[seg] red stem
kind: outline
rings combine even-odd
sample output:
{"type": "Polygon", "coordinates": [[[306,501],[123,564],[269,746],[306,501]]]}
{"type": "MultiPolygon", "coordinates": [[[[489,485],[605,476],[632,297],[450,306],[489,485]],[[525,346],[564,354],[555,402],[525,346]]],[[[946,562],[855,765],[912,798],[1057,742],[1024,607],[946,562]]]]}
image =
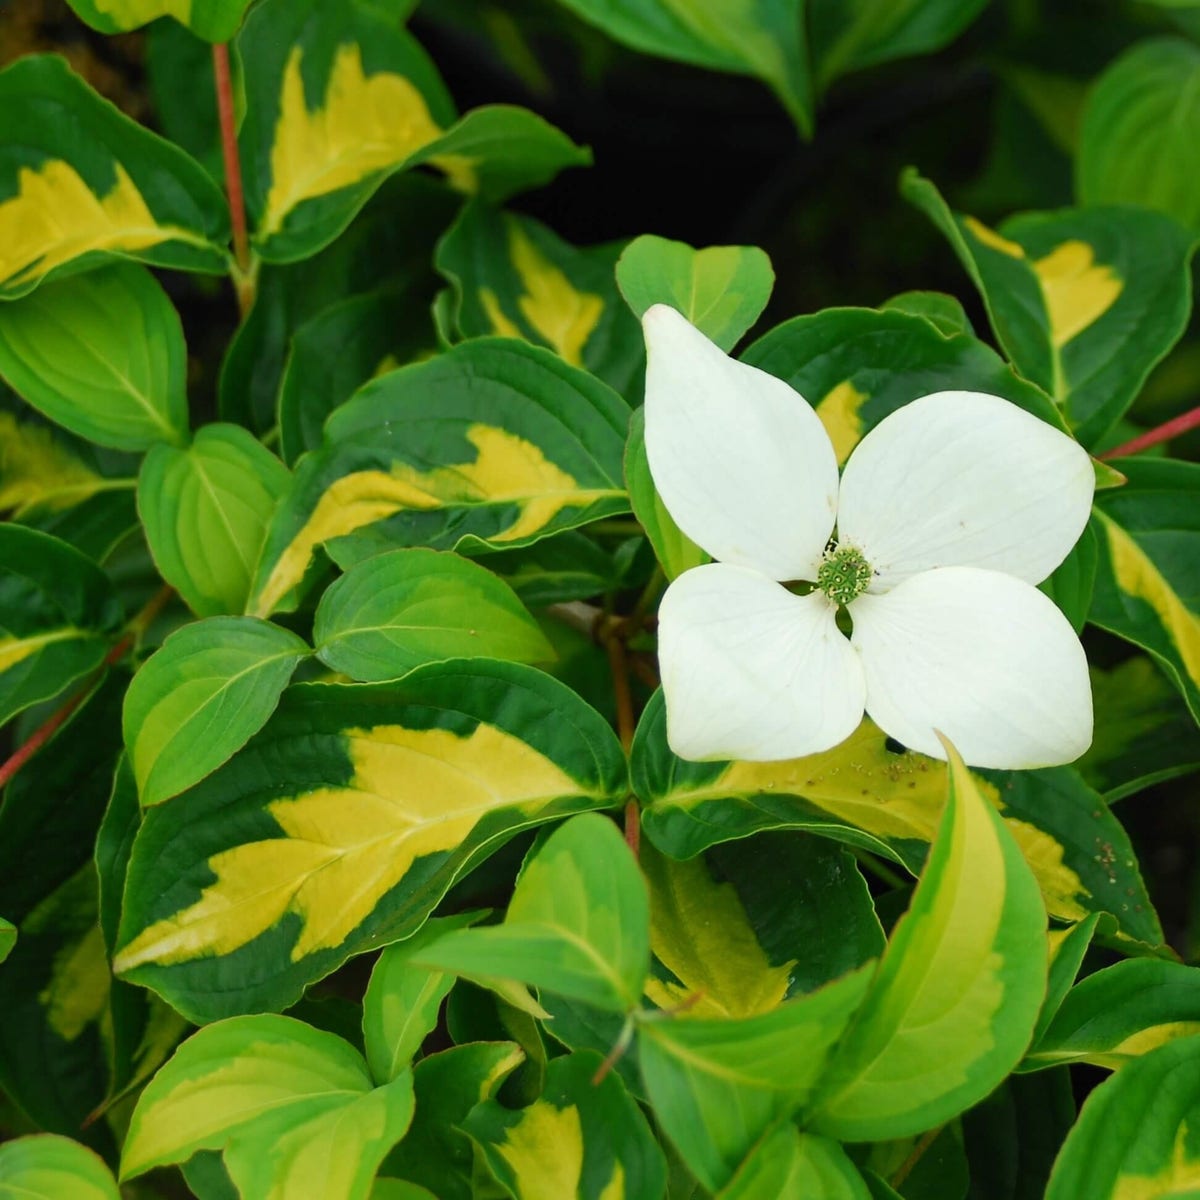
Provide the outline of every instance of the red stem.
{"type": "MultiPolygon", "coordinates": [[[[227,44],[214,44],[212,48],[216,95],[219,116],[226,185],[230,211],[235,259],[239,270],[244,275],[248,274],[251,266],[240,161],[238,151],[233,91],[227,44]]],[[[239,302],[245,301],[239,285],[239,302]]]]}
{"type": "Polygon", "coordinates": [[[1103,461],[1131,455],[1180,435],[1200,425],[1200,406],[1189,411],[1162,424],[1098,456],[1103,461]]]}
{"type": "Polygon", "coordinates": [[[160,590],[144,607],[130,623],[126,631],[110,649],[100,665],[87,679],[84,685],[70,697],[20,746],[13,753],[0,767],[0,789],[6,786],[20,770],[54,735],[67,721],[88,695],[107,669],[121,659],[134,645],[138,637],[155,618],[175,592],[168,586],[160,590]]]}

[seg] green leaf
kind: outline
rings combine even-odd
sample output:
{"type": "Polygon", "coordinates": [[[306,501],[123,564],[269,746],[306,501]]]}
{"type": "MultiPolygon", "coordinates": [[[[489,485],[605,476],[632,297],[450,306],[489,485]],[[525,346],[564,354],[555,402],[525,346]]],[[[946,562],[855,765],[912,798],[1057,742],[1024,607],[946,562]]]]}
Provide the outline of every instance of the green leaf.
{"type": "Polygon", "coordinates": [[[1008,219],[995,232],[974,218],[953,212],[931,183],[910,170],[901,179],[901,194],[927,215],[948,240],[981,295],[998,340],[1021,374],[1046,391],[1058,403],[1075,434],[1085,446],[1093,447],[1129,408],[1149,373],[1175,343],[1186,326],[1191,304],[1189,264],[1194,245],[1192,235],[1170,218],[1150,211],[1115,207],[1026,214],[1008,219]]]}
{"type": "Polygon", "coordinates": [[[1200,1033],[1200,968],[1151,959],[1129,959],[1090,974],[1069,991],[1047,1029],[1028,1054],[1024,1067],[1034,1069],[1065,1062],[1084,1061],[1113,1070],[1167,1042],[1200,1033]]]}
{"type": "Polygon", "coordinates": [[[715,70],[754,76],[770,86],[803,135],[811,136],[813,125],[813,103],[806,42],[803,0],[725,0],[715,5],[708,0],[559,0],[562,4],[617,40],[637,50],[715,70]]]}
{"type": "Polygon", "coordinates": [[[138,125],[92,91],[58,56],[26,56],[0,72],[0,282],[0,300],[23,296],[50,274],[84,271],[111,253],[177,269],[221,273],[227,269],[228,207],[216,183],[185,153],[138,125]]]}
{"type": "Polygon", "coordinates": [[[375,1088],[361,1055],[341,1039],[287,1017],[260,1015],[232,1018],[201,1030],[186,1041],[143,1091],[134,1110],[122,1153],[121,1178],[127,1181],[157,1166],[184,1162],[199,1150],[221,1149],[228,1174],[244,1200],[304,1200],[315,1195],[332,1200],[366,1200],[380,1162],[406,1129],[413,1112],[412,1076],[406,1072],[384,1087],[375,1088]]]}
{"type": "Polygon", "coordinates": [[[193,612],[200,617],[243,613],[271,515],[292,478],[284,465],[244,429],[227,423],[205,425],[187,450],[158,445],[146,456],[137,482],[138,509],[154,561],[164,579],[178,590],[193,612]]]}
{"type": "Polygon", "coordinates": [[[113,34],[138,28],[159,17],[171,16],[205,40],[214,43],[228,42],[237,31],[251,0],[68,0],[72,8],[81,19],[102,33],[113,34]]]}
{"type": "Polygon", "coordinates": [[[477,110],[456,123],[453,105],[434,67],[417,43],[388,14],[367,3],[326,4],[318,0],[266,0],[252,12],[237,41],[246,72],[247,115],[238,139],[246,169],[246,196],[258,252],[269,262],[290,262],[311,256],[339,235],[389,174],[426,163],[439,167],[459,190],[499,197],[546,182],[563,167],[589,162],[591,156],[539,117],[518,108],[498,106],[477,110]]]}
{"type": "Polygon", "coordinates": [[[618,243],[576,249],[539,222],[480,203],[470,203],[437,246],[436,267],[453,285],[447,308],[456,334],[467,339],[492,335],[520,338],[553,350],[569,364],[589,370],[625,396],[633,395],[644,364],[644,346],[638,324],[617,290],[613,271],[621,248],[618,243]]]}
{"type": "Polygon", "coordinates": [[[987,392],[1007,399],[1060,428],[1062,421],[1041,391],[1017,377],[990,348],[966,333],[946,336],[926,319],[901,310],[834,309],[785,321],[754,342],[742,355],[742,360],[786,381],[813,405],[834,445],[839,463],[844,463],[859,440],[887,416],[918,397],[944,390],[963,389],[987,392]]]}
{"type": "MultiPolygon", "coordinates": [[[[223,182],[224,172],[218,104],[198,104],[197,96],[216,96],[213,47],[176,20],[157,20],[146,29],[144,37],[144,67],[149,96],[157,127],[165,137],[200,163],[218,183],[223,182]]],[[[236,53],[231,53],[231,73],[239,70],[236,53]]]]}
{"type": "Polygon", "coordinates": [[[644,1020],[639,1024],[638,1043],[643,1079],[658,1123],[702,1185],[714,1192],[729,1182],[755,1145],[773,1125],[810,1101],[834,1049],[866,992],[873,971],[865,967],[809,995],[787,1001],[768,1013],[738,1019],[702,1019],[644,1020]]]}
{"type": "Polygon", "coordinates": [[[479,561],[508,584],[523,603],[533,609],[569,601],[589,598],[619,587],[618,569],[611,556],[584,534],[576,531],[567,531],[514,550],[479,553],[479,561]]]}
{"type": "Polygon", "coordinates": [[[1200,203],[1191,166],[1191,154],[1200,137],[1200,48],[1188,40],[1173,37],[1145,40],[1127,50],[1098,77],[1089,93],[1083,116],[1077,167],[1077,191],[1082,205],[1129,204],[1163,211],[1194,231],[1200,231],[1200,203]]]}
{"type": "Polygon", "coordinates": [[[110,1091],[112,1045],[105,1045],[110,980],[105,943],[97,924],[97,889],[90,856],[110,793],[120,741],[119,712],[126,676],[115,669],[9,784],[0,811],[0,912],[19,926],[22,936],[0,969],[0,993],[4,998],[4,1019],[0,1023],[0,1088],[41,1128],[74,1136],[106,1155],[114,1150],[112,1134],[105,1122],[83,1123],[110,1091]]]}
{"type": "Polygon", "coordinates": [[[1032,1041],[1035,1046],[1057,1013],[1076,978],[1101,917],[1100,913],[1095,913],[1065,930],[1051,929],[1049,934],[1050,946],[1050,964],[1046,996],[1042,1004],[1032,1041]]]}
{"type": "Polygon", "coordinates": [[[0,373],[20,396],[52,420],[88,440],[119,449],[141,451],[160,442],[180,444],[187,432],[186,351],[180,319],[163,289],[144,267],[123,263],[99,271],[46,284],[31,295],[0,306],[0,373]]]}
{"type": "Polygon", "coordinates": [[[253,1007],[286,1008],[309,985],[357,953],[403,939],[417,930],[454,881],[522,830],[585,809],[616,806],[626,794],[625,764],[619,744],[604,720],[564,686],[529,667],[478,660],[421,667],[399,683],[379,685],[296,684],[286,692],[276,713],[244,750],[190,791],[146,812],[135,843],[126,888],[116,967],[132,980],[157,990],[190,1019],[209,1020],[253,1007]]]}
{"type": "Polygon", "coordinates": [[[86,556],[60,540],[9,522],[0,524],[0,725],[30,705],[49,699],[102,664],[121,619],[119,604],[108,577],[86,556]]]}
{"type": "Polygon", "coordinates": [[[879,307],[884,311],[898,311],[921,317],[933,325],[945,336],[950,337],[959,334],[973,335],[973,329],[966,313],[958,299],[945,293],[926,291],[908,291],[892,297],[879,307]]]}
{"type": "Polygon", "coordinates": [[[418,1185],[407,1181],[389,1178],[380,1177],[375,1180],[370,1196],[371,1200],[440,1200],[433,1193],[418,1185]]]}
{"type": "Polygon", "coordinates": [[[1200,1127],[1200,1037],[1189,1037],[1167,1044],[1130,1063],[1091,1092],[1057,1160],[1045,1196],[1046,1200],[1119,1200],[1131,1196],[1187,1198],[1194,1195],[1200,1160],[1192,1131],[1200,1127]]]}
{"type": "Polygon", "coordinates": [[[342,566],[399,545],[422,545],[437,549],[521,546],[556,532],[629,510],[619,476],[628,407],[603,384],[542,350],[503,338],[470,342],[432,360],[400,369],[367,385],[328,419],[323,449],[305,458],[270,527],[257,575],[251,611],[266,617],[303,578],[316,548],[332,538],[341,539],[333,555],[342,566]],[[436,414],[429,413],[429,395],[440,396],[436,414]]]}
{"type": "Polygon", "coordinates": [[[390,367],[413,361],[435,346],[436,341],[420,281],[414,279],[401,286],[379,289],[343,300],[325,309],[296,329],[279,390],[278,410],[281,454],[290,465],[304,452],[320,447],[325,419],[363,384],[390,367]]]}
{"type": "Polygon", "coordinates": [[[1081,632],[1091,607],[1099,556],[1094,528],[1089,524],[1063,562],[1049,576],[1038,585],[1040,590],[1052,599],[1064,613],[1077,633],[1081,632]]]}
{"type": "Polygon", "coordinates": [[[141,666],[127,693],[123,713],[124,738],[130,754],[142,807],[158,804],[196,784],[231,757],[267,721],[297,664],[310,653],[306,644],[291,632],[252,617],[215,617],[187,625],[167,638],[166,643],[141,666]]]}
{"type": "Polygon", "coordinates": [[[764,834],[711,849],[705,856],[680,862],[664,857],[646,840],[641,849],[641,865],[650,888],[652,971],[645,994],[662,1009],[673,1009],[686,1002],[689,1015],[742,1017],[772,1010],[788,997],[813,990],[880,955],[885,942],[866,885],[845,849],[815,836],[783,832],[764,834]],[[777,887],[780,878],[790,881],[786,891],[777,887]]]}
{"type": "Polygon", "coordinates": [[[610,1072],[597,1084],[594,1077],[603,1060],[599,1054],[583,1052],[554,1059],[549,1065],[545,1089],[533,1104],[514,1111],[488,1099],[470,1111],[462,1127],[477,1142],[494,1174],[515,1200],[537,1200],[551,1196],[558,1200],[661,1200],[666,1182],[666,1163],[644,1116],[617,1076],[610,1072]]]}
{"type": "Polygon", "coordinates": [[[519,1047],[510,1042],[475,1042],[446,1049],[421,1059],[412,1071],[417,1108],[411,1129],[386,1159],[380,1173],[436,1188],[436,1200],[476,1200],[475,1176],[475,1151],[462,1126],[472,1108],[491,1097],[524,1057],[519,1047]]]}
{"type": "Polygon", "coordinates": [[[1200,465],[1178,461],[1139,458],[1118,460],[1129,481],[1124,487],[1098,494],[1096,505],[1099,559],[1090,621],[1148,651],[1179,689],[1195,718],[1200,722],[1200,580],[1195,573],[1200,540],[1200,465]]]}
{"type": "Polygon", "coordinates": [[[416,953],[449,930],[469,924],[476,918],[470,915],[429,920],[414,936],[384,949],[372,970],[363,1004],[363,1027],[366,1055],[373,1077],[378,1084],[389,1083],[410,1067],[427,1035],[437,1027],[442,1002],[456,981],[453,975],[414,965],[411,960],[416,953]]]}
{"type": "Polygon", "coordinates": [[[971,1200],[1043,1200],[1054,1159],[1075,1118],[1075,1104],[1068,1067],[1063,1067],[1031,1075],[1013,1075],[980,1104],[963,1116],[962,1126],[971,1177],[971,1200]]]}
{"type": "Polygon", "coordinates": [[[635,315],[640,318],[649,307],[660,302],[672,306],[725,351],[729,351],[756,321],[768,302],[775,278],[769,257],[760,248],[743,246],[715,246],[697,250],[685,243],[645,234],[631,241],[616,264],[616,284],[635,315]]]}
{"type": "MultiPolygon", "coordinates": [[[[682,761],[671,753],[666,741],[664,705],[660,694],[651,699],[638,726],[632,752],[634,792],[644,801],[643,829],[658,848],[674,858],[688,858],[713,845],[769,829],[801,829],[834,838],[902,864],[914,875],[919,872],[943,811],[947,790],[947,765],[911,752],[890,751],[884,734],[867,721],[841,745],[823,754],[776,763],[682,761]]],[[[1002,814],[1036,876],[1050,915],[1074,923],[1092,911],[1110,912],[1118,919],[1121,937],[1156,946],[1164,940],[1126,832],[1101,799],[1070,767],[1014,772],[972,771],[974,782],[1002,814]]]]}
{"type": "Polygon", "coordinates": [[[135,497],[136,479],[111,480],[112,490],[100,490],[79,503],[63,509],[55,509],[53,504],[39,505],[24,511],[19,519],[22,524],[65,542],[98,564],[104,564],[110,560],[116,550],[138,527],[135,497]]]}
{"type": "Polygon", "coordinates": [[[845,74],[898,58],[929,53],[947,44],[973,22],[986,5],[986,0],[851,0],[810,0],[809,12],[814,70],[818,90],[824,90],[835,79],[845,74]]]}
{"type": "Polygon", "coordinates": [[[121,908],[121,902],[132,844],[141,820],[136,784],[127,754],[122,754],[117,762],[107,806],[95,836],[95,863],[98,879],[99,921],[108,954],[113,953],[121,908]]]}
{"type": "Polygon", "coordinates": [[[891,1200],[902,1196],[904,1200],[967,1200],[971,1179],[959,1122],[952,1122],[932,1133],[875,1143],[864,1157],[858,1161],[871,1196],[891,1200]],[[897,1181],[895,1191],[891,1185],[888,1180],[897,1181]]]}
{"type": "MultiPolygon", "coordinates": [[[[385,288],[408,293],[426,310],[417,321],[411,315],[404,320],[423,332],[428,323],[428,309],[437,285],[427,247],[439,238],[460,207],[457,195],[431,177],[409,173],[389,179],[341,236],[318,255],[291,265],[263,264],[259,273],[255,303],[228,346],[219,379],[219,409],[221,418],[264,433],[285,416],[279,392],[295,334],[303,324],[348,301],[385,288]],[[406,213],[404,222],[394,220],[397,210],[406,213]]],[[[294,448],[294,430],[282,445],[284,456],[294,448]]]]}
{"type": "Polygon", "coordinates": [[[1035,879],[1007,827],[981,792],[949,743],[949,802],[909,910],[896,927],[866,998],[825,1076],[813,1120],[814,1129],[843,1140],[877,1140],[906,1136],[940,1125],[984,1098],[1014,1067],[1029,1044],[1046,988],[1045,912],[1035,879]]]}
{"type": "Polygon", "coordinates": [[[645,531],[668,582],[690,568],[710,561],[710,557],[678,528],[658,493],[651,475],[645,448],[645,409],[637,408],[631,416],[624,460],[624,474],[633,511],[645,531]]]}
{"type": "Polygon", "coordinates": [[[1093,744],[1076,765],[1086,780],[1111,804],[1156,783],[1200,770],[1200,730],[1179,693],[1146,656],[1136,655],[1109,671],[1092,668],[1092,688],[1095,716],[1093,744]]]}
{"type": "Polygon", "coordinates": [[[543,186],[566,168],[590,166],[593,158],[589,149],[574,144],[566,135],[533,112],[516,106],[497,104],[471,110],[420,156],[445,172],[450,182],[460,189],[496,204],[520,192],[543,186]]]}
{"type": "Polygon", "coordinates": [[[453,554],[417,548],[384,553],[358,563],[324,593],[316,613],[313,636],[317,654],[326,665],[358,681],[371,682],[397,678],[425,662],[454,658],[492,658],[531,663],[551,660],[555,654],[537,624],[505,583],[481,566],[453,554]]]}
{"type": "Polygon", "coordinates": [[[792,1123],[781,1123],[771,1129],[753,1149],[729,1183],[718,1194],[716,1200],[758,1200],[763,1197],[804,1197],[808,1200],[870,1200],[870,1194],[857,1169],[842,1147],[828,1139],[809,1133],[800,1133],[792,1123]]]}
{"type": "Polygon", "coordinates": [[[17,927],[9,921],[0,917],[0,964],[7,958],[16,943],[18,935],[17,927]]]}
{"type": "Polygon", "coordinates": [[[453,932],[421,951],[415,959],[419,964],[485,978],[512,979],[614,1012],[629,1012],[638,1005],[649,963],[649,906],[646,888],[628,846],[612,822],[597,815],[584,814],[569,821],[551,835],[524,866],[502,925],[453,932]]]}
{"type": "Polygon", "coordinates": [[[68,1196],[73,1200],[121,1200],[118,1188],[107,1166],[97,1154],[69,1138],[52,1134],[38,1134],[11,1140],[0,1146],[0,1196],[14,1200],[61,1200],[68,1196]]]}

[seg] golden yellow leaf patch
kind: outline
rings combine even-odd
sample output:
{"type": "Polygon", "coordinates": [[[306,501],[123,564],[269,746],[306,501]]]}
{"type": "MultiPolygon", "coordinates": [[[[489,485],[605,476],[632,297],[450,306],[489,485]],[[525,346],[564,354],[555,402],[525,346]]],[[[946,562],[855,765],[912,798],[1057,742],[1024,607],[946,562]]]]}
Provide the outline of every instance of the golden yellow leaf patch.
{"type": "Polygon", "coordinates": [[[96,10],[129,28],[134,28],[162,16],[171,16],[186,26],[191,18],[193,0],[92,0],[96,10]]]}
{"type": "Polygon", "coordinates": [[[29,422],[19,422],[13,414],[0,412],[0,511],[13,510],[18,517],[28,508],[43,505],[51,511],[59,511],[81,502],[97,492],[113,486],[56,439],[49,429],[29,422]]]}
{"type": "Polygon", "coordinates": [[[651,948],[658,959],[681,982],[681,986],[648,977],[645,990],[648,998],[661,1008],[670,1008],[698,991],[702,998],[687,1010],[687,1016],[741,1018],[775,1009],[786,996],[794,961],[772,966],[756,935],[732,883],[716,883],[700,858],[683,861],[672,860],[645,846],[641,863],[651,892],[651,948]]]}
{"type": "Polygon", "coordinates": [[[1120,590],[1150,605],[1179,654],[1188,675],[1200,685],[1200,618],[1186,607],[1175,590],[1133,538],[1111,519],[1099,514],[1105,531],[1113,573],[1120,590]]]}
{"type": "MultiPolygon", "coordinates": [[[[516,222],[509,223],[509,254],[524,291],[515,299],[520,312],[531,328],[567,362],[575,366],[583,366],[583,351],[605,309],[603,299],[598,295],[578,291],[562,270],[543,255],[534,243],[516,222]]],[[[479,293],[480,302],[493,329],[498,335],[519,338],[524,336],[518,325],[505,312],[495,292],[489,288],[480,288],[479,293]]]]}
{"type": "Polygon", "coordinates": [[[0,286],[19,287],[90,251],[133,251],[175,239],[203,244],[200,239],[186,231],[158,224],[139,191],[119,162],[114,164],[115,184],[103,198],[96,195],[70,164],[52,159],[39,168],[22,167],[17,174],[17,195],[0,202],[0,286]]]}
{"type": "Polygon", "coordinates": [[[1110,266],[1095,264],[1093,248],[1085,242],[1073,240],[1064,243],[1034,264],[1046,306],[1050,325],[1051,341],[1055,348],[1060,348],[1090,326],[1114,304],[1122,290],[1122,282],[1110,266]]]}
{"type": "Polygon", "coordinates": [[[486,814],[510,807],[533,813],[550,800],[581,793],[581,786],[553,762],[516,737],[493,726],[479,725],[466,737],[441,728],[415,730],[395,725],[345,732],[354,772],[351,782],[272,802],[267,808],[286,836],[244,844],[214,855],[207,864],[216,879],[190,907],[147,928],[117,955],[115,969],[122,972],[147,962],[167,964],[236,951],[292,912],[301,918],[301,930],[292,951],[293,962],[319,950],[337,947],[369,916],[387,892],[397,885],[420,857],[456,849],[486,814]]]}
{"type": "Polygon", "coordinates": [[[387,72],[365,76],[359,45],[351,43],[338,47],[320,109],[308,110],[301,71],[302,48],[294,47],[285,70],[278,119],[271,156],[271,185],[258,235],[265,238],[281,229],[289,213],[302,202],[351,186],[377,171],[395,166],[442,135],[420,92],[408,78],[387,72]]]}
{"type": "MultiPolygon", "coordinates": [[[[1097,321],[1118,299],[1123,289],[1123,281],[1111,266],[1096,263],[1094,247],[1084,241],[1073,239],[1062,243],[1048,254],[1031,262],[1045,305],[1051,345],[1056,352],[1097,321]]],[[[1026,252],[1021,245],[999,234],[972,216],[962,218],[963,227],[981,244],[1014,258],[1026,260],[1026,252]]]]}
{"type": "Polygon", "coordinates": [[[1192,1194],[1194,1189],[1200,1188],[1200,1162],[1190,1157],[1188,1148],[1189,1130],[1187,1123],[1181,1121],[1173,1147],[1172,1161],[1154,1176],[1123,1175],[1118,1178],[1109,1200],[1161,1200],[1175,1196],[1181,1197],[1192,1194]]]}
{"type": "Polygon", "coordinates": [[[72,627],[66,627],[27,637],[8,637],[0,638],[0,673],[7,671],[49,645],[64,641],[94,637],[95,634],[72,627]]]}
{"type": "MultiPolygon", "coordinates": [[[[773,793],[802,797],[820,811],[885,840],[933,841],[944,808],[947,791],[947,764],[912,752],[900,756],[887,750],[885,735],[867,719],[852,736],[833,750],[803,758],[774,762],[732,762],[717,778],[696,788],[672,794],[671,801],[689,807],[703,800],[773,793]]],[[[998,789],[983,777],[971,775],[975,786],[1000,812],[1034,872],[1051,913],[1057,917],[1076,921],[1088,912],[1080,901],[1091,895],[1076,872],[1064,862],[1064,847],[1050,833],[1008,814],[998,789]]]]}
{"type": "Polygon", "coordinates": [[[817,404],[815,410],[833,445],[839,467],[843,466],[862,436],[863,426],[860,409],[867,396],[855,388],[848,379],[834,387],[817,404]]]}
{"type": "Polygon", "coordinates": [[[322,543],[405,510],[431,510],[455,505],[516,504],[519,510],[511,524],[488,539],[500,543],[514,541],[539,531],[565,507],[585,505],[599,499],[623,494],[617,489],[582,489],[571,475],[546,458],[540,447],[505,430],[479,424],[469,427],[465,438],[478,451],[474,461],[437,467],[423,472],[399,462],[388,472],[376,470],[351,473],[335,481],[322,495],[308,520],[279,558],[261,590],[255,608],[256,615],[267,616],[303,576],[315,549],[322,543]]]}

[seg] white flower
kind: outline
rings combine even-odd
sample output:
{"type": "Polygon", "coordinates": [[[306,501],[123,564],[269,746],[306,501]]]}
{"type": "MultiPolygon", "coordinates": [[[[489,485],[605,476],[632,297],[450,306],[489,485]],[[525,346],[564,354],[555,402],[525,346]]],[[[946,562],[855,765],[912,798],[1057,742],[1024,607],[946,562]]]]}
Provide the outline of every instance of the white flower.
{"type": "Polygon", "coordinates": [[[916,400],[886,418],[855,447],[839,483],[835,452],[815,411],[785,382],[726,356],[673,309],[659,304],[647,311],[646,446],[651,473],[663,501],[680,528],[717,561],[682,573],[667,589],[660,611],[659,649],[670,747],[683,758],[785,759],[825,751],[848,737],[866,713],[888,734],[910,748],[945,760],[938,729],[977,767],[1023,768],[1063,763],[1078,757],[1091,741],[1092,711],[1086,656],[1068,620],[1035,586],[1062,561],[1085,528],[1095,485],[1090,457],[1073,440],[1002,398],[975,392],[942,392],[916,400]],[[848,610],[852,634],[837,628],[839,605],[848,610]],[[802,581],[816,586],[802,595],[783,585],[802,581]]]}

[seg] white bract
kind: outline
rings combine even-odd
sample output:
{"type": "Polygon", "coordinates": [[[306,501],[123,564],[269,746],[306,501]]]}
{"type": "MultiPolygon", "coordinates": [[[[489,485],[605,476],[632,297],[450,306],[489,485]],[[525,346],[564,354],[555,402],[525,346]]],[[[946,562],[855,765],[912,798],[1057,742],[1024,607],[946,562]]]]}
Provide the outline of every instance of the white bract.
{"type": "Polygon", "coordinates": [[[915,400],[884,419],[855,447],[840,480],[833,446],[814,410],[785,382],[728,357],[670,307],[647,310],[646,449],[653,480],[671,516],[716,562],[684,572],[666,591],[659,614],[660,661],[670,747],[683,758],[777,760],[817,753],[844,741],[867,713],[886,733],[911,748],[944,760],[938,730],[976,767],[1023,768],[1063,763],[1077,758],[1092,740],[1092,706],[1086,656],[1068,620],[1037,587],[1067,555],[1087,523],[1095,483],[1090,457],[1070,438],[1000,397],[974,392],[942,392],[915,400]],[[853,627],[849,638],[837,626],[838,607],[846,607],[853,627]],[[783,585],[814,584],[804,595],[783,585]]]}

